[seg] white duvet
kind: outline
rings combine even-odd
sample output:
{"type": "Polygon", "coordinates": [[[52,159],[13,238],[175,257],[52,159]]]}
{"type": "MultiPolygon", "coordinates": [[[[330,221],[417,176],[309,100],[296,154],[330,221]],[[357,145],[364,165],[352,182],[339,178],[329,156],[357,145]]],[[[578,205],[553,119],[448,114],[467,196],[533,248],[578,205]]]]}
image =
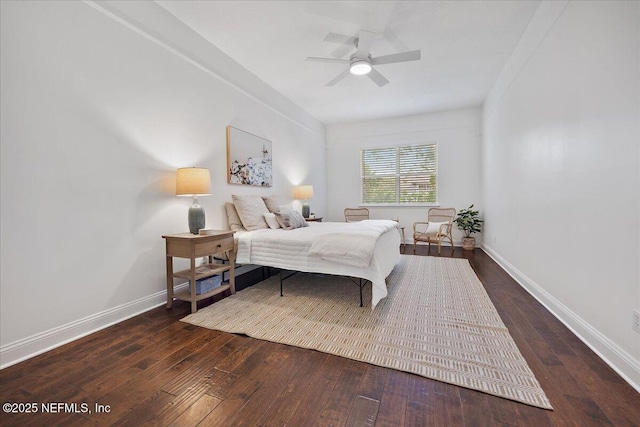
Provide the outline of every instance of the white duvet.
{"type": "Polygon", "coordinates": [[[397,229],[397,223],[386,220],[363,220],[363,221],[351,223],[345,223],[343,228],[337,231],[331,231],[321,234],[314,239],[308,255],[340,263],[360,267],[367,267],[371,262],[375,250],[375,246],[378,239],[383,233],[393,229],[397,229]]]}
{"type": "Polygon", "coordinates": [[[340,223],[324,222],[310,223],[310,226],[292,230],[270,229],[241,232],[235,233],[238,241],[237,262],[243,264],[255,264],[295,271],[312,272],[348,276],[366,279],[372,281],[372,309],[382,298],[387,297],[386,278],[400,259],[400,236],[395,222],[387,220],[371,220],[361,223],[340,223]]]}

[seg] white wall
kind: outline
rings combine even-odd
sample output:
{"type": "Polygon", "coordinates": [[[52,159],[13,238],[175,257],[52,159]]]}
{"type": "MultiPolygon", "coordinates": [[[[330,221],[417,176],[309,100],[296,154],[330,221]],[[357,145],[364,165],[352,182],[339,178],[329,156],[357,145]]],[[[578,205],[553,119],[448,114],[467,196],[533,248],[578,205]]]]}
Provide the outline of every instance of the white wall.
{"type": "Polygon", "coordinates": [[[486,250],[550,309],[636,387],[640,390],[640,335],[632,330],[632,309],[640,307],[640,107],[639,38],[640,3],[636,2],[576,2],[543,4],[485,104],[483,149],[483,199],[486,215],[484,242],[486,250]]]}
{"type": "MultiPolygon", "coordinates": [[[[473,203],[482,211],[480,176],[480,137],[482,113],[480,108],[463,109],[361,122],[330,125],[327,129],[327,174],[329,197],[330,202],[327,209],[327,218],[336,221],[344,221],[343,210],[348,207],[357,207],[361,202],[360,177],[360,152],[362,148],[385,147],[426,143],[438,143],[438,202],[441,207],[454,207],[458,210],[466,208],[473,203]]],[[[394,207],[369,207],[371,218],[380,219],[399,218],[400,224],[405,226],[406,242],[412,242],[412,226],[415,221],[426,221],[428,207],[420,206],[412,207],[396,206],[394,207]]],[[[458,244],[463,233],[455,228],[454,239],[458,244]]],[[[475,234],[478,244],[481,240],[481,234],[475,234]]]]}
{"type": "Polygon", "coordinates": [[[192,200],[174,196],[176,167],[203,166],[212,170],[213,196],[199,198],[207,213],[207,227],[227,228],[222,206],[234,194],[291,194],[295,183],[314,184],[314,205],[326,206],[326,187],[325,164],[325,139],[323,126],[209,44],[155,3],[1,2],[1,23],[1,210],[0,365],[6,366],[17,360],[159,304],[164,300],[165,263],[163,234],[187,231],[187,210],[192,200]],[[229,124],[273,141],[274,174],[272,190],[226,184],[226,128],[229,124]]]}

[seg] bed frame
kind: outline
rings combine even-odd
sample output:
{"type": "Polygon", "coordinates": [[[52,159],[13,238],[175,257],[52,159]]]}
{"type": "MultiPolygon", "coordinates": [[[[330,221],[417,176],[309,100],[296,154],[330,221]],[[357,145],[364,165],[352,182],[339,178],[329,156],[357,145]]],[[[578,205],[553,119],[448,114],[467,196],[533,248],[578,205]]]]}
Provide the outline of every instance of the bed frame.
{"type": "MultiPolygon", "coordinates": [[[[372,283],[372,281],[361,278],[355,278],[348,276],[340,276],[342,277],[346,277],[359,287],[360,307],[363,307],[363,290],[364,286],[368,283],[372,283]]],[[[280,289],[280,296],[282,297],[284,296],[283,291],[283,281],[301,272],[298,271],[294,271],[286,277],[283,277],[283,271],[290,271],[286,270],[280,269],[279,275],[280,289]]]]}
{"type": "Polygon", "coordinates": [[[378,238],[370,265],[366,267],[358,267],[320,259],[308,255],[308,249],[311,244],[306,242],[304,236],[314,236],[312,228],[319,227],[329,227],[334,230],[347,223],[312,223],[309,227],[292,230],[260,230],[240,232],[236,232],[237,246],[237,262],[241,264],[250,264],[276,268],[280,270],[280,281],[281,295],[284,295],[283,282],[298,272],[317,273],[348,277],[360,289],[360,306],[364,306],[362,290],[369,282],[372,286],[372,309],[383,298],[387,296],[386,278],[400,259],[400,233],[394,228],[384,233],[378,238]],[[288,245],[293,245],[297,250],[293,250],[288,245]],[[291,257],[285,256],[287,252],[291,253],[291,257]],[[286,271],[295,272],[287,275],[286,271]]]}

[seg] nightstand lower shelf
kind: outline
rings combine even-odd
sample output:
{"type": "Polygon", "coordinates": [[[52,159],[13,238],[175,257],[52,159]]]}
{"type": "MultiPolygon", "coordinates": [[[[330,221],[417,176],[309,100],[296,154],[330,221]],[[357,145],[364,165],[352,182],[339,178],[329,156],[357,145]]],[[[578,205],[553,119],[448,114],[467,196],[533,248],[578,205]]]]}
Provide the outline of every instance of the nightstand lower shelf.
{"type": "MultiPolygon", "coordinates": [[[[195,270],[195,279],[197,280],[208,277],[228,271],[231,267],[229,265],[213,263],[208,263],[198,266],[195,270]]],[[[189,279],[192,277],[192,273],[190,269],[185,270],[173,273],[173,277],[178,278],[189,279]]]]}
{"type": "MultiPolygon", "coordinates": [[[[224,284],[212,290],[199,295],[195,295],[195,301],[199,301],[216,295],[230,289],[232,287],[228,284],[224,284]]],[[[180,292],[174,293],[173,297],[180,300],[190,302],[192,301],[191,291],[182,291],[180,292]]]]}

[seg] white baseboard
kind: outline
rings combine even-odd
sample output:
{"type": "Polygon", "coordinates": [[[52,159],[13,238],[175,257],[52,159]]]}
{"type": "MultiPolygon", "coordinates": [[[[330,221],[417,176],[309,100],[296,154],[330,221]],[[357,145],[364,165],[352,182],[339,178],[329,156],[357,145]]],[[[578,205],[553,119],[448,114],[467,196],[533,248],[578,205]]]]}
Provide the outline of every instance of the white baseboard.
{"type": "MultiPolygon", "coordinates": [[[[462,241],[458,241],[454,240],[453,245],[455,247],[462,247],[462,241]]],[[[404,244],[407,246],[413,246],[413,240],[411,239],[412,240],[407,239],[404,244]]],[[[449,248],[452,246],[447,242],[446,242],[442,244],[442,249],[449,248]]],[[[482,249],[483,247],[482,243],[480,242],[476,242],[476,244],[475,248],[482,249]]],[[[426,246],[429,244],[424,242],[418,241],[416,246],[420,246],[422,245],[426,246]]],[[[437,247],[437,244],[431,244],[437,247]]]]}
{"type": "MultiPolygon", "coordinates": [[[[455,248],[456,247],[462,247],[462,242],[460,241],[454,240],[453,244],[455,248]]],[[[412,246],[414,242],[413,239],[406,239],[405,242],[406,246],[410,245],[412,246]]],[[[450,245],[448,241],[441,244],[443,248],[450,247],[450,245]]],[[[418,246],[423,245],[428,245],[428,243],[420,241],[416,243],[418,246]]],[[[434,244],[437,248],[437,243],[432,243],[433,246],[434,244]]],[[[479,246],[475,246],[479,248],[481,247],[479,246]]]]}
{"type": "MultiPolygon", "coordinates": [[[[78,339],[162,305],[166,303],[166,291],[161,291],[156,293],[86,317],[5,345],[0,348],[0,370],[30,358],[78,339]]],[[[182,289],[186,284],[176,286],[176,292],[182,289]]]]}
{"type": "MultiPolygon", "coordinates": [[[[156,293],[86,317],[5,345],[0,347],[0,370],[8,367],[98,331],[162,305],[166,303],[166,291],[161,291],[156,293]]],[[[246,265],[236,268],[236,277],[259,267],[251,265],[246,265]]],[[[174,286],[175,292],[181,291],[187,288],[188,282],[174,286]]]]}
{"type": "Polygon", "coordinates": [[[530,294],[544,306],[582,341],[636,390],[640,393],[640,362],[567,307],[507,261],[495,251],[484,243],[481,248],[530,294]]]}

